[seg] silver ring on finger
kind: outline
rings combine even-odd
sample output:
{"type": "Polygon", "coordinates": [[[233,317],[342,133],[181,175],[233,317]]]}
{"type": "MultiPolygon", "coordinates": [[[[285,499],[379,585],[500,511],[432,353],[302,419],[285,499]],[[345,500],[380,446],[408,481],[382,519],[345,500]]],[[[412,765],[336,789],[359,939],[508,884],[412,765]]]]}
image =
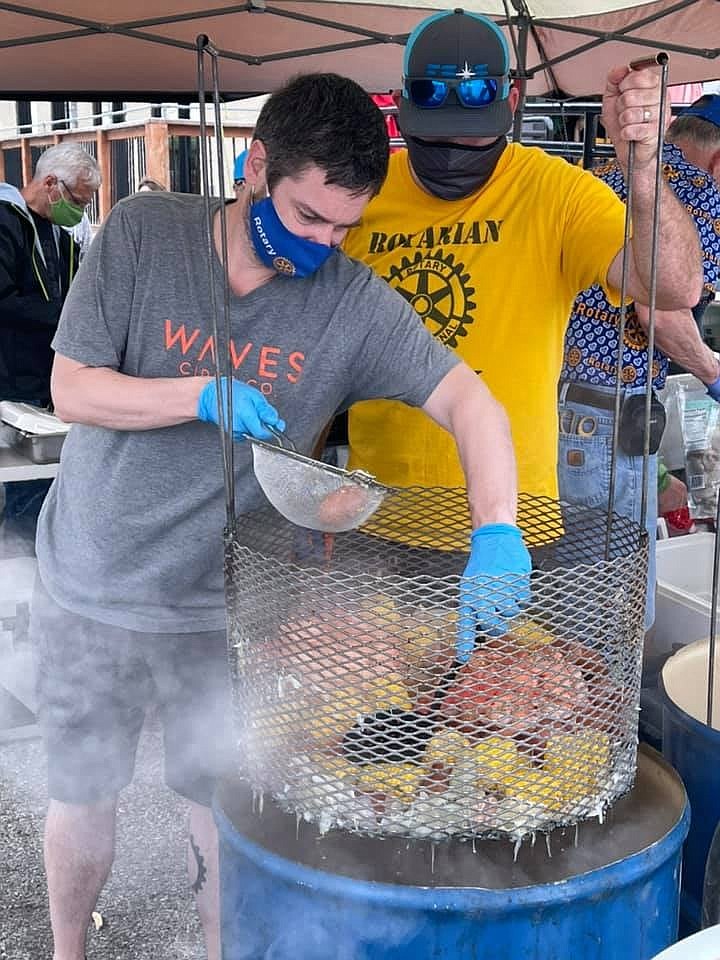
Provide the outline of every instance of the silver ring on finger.
{"type": "Polygon", "coordinates": [[[643,122],[647,123],[651,120],[652,116],[652,114],[651,110],[646,108],[643,112],[643,122]]]}

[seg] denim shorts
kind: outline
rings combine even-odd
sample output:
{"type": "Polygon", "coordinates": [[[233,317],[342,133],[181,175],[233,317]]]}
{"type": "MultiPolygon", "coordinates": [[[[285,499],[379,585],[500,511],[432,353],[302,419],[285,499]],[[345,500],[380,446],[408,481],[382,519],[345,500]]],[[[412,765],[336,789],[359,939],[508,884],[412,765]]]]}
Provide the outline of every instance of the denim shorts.
{"type": "MultiPolygon", "coordinates": [[[[564,501],[607,511],[608,505],[612,451],[613,412],[601,408],[562,399],[559,405],[559,434],[558,477],[560,498],[564,501]]],[[[641,518],[643,467],[643,456],[630,456],[618,449],[616,468],[614,511],[639,523],[641,518]]],[[[653,625],[655,613],[655,548],[657,524],[657,456],[650,456],[648,468],[648,490],[646,524],[649,540],[648,583],[645,619],[646,629],[653,625]]],[[[627,391],[626,394],[645,392],[645,387],[627,391]]]]}
{"type": "Polygon", "coordinates": [[[64,610],[48,595],[38,577],[32,599],[30,629],[37,659],[38,719],[46,739],[49,797],[66,803],[93,804],[115,795],[132,780],[137,744],[148,705],[156,703],[163,724],[166,784],[175,792],[198,803],[209,806],[217,780],[232,770],[231,704],[225,631],[190,634],[139,633],[100,623],[64,610]]]}

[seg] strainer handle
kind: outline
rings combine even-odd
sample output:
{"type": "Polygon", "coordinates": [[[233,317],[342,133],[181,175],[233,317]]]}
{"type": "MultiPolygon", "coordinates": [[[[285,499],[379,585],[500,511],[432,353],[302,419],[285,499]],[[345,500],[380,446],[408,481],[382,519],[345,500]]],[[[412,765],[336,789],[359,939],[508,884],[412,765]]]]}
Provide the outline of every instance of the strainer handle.
{"type": "MultiPolygon", "coordinates": [[[[294,453],[298,453],[297,449],[294,443],[288,435],[273,425],[263,422],[263,426],[269,431],[277,442],[279,448],[288,450],[294,453]]],[[[259,439],[248,433],[245,433],[240,436],[244,440],[253,441],[259,439]]]]}
{"type": "Polygon", "coordinates": [[[298,452],[294,443],[288,435],[274,426],[266,423],[264,423],[265,428],[273,435],[278,442],[279,446],[294,452],[298,452]]]}

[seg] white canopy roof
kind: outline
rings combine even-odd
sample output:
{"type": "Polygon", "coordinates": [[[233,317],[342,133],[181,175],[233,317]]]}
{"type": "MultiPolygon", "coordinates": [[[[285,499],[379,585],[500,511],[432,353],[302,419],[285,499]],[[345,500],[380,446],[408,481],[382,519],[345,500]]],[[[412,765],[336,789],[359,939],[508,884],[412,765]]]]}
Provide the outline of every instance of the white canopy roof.
{"type": "MultiPolygon", "coordinates": [[[[225,95],[235,97],[272,91],[288,77],[303,71],[336,71],[353,77],[371,92],[382,92],[399,86],[404,40],[418,21],[432,11],[451,7],[428,0],[392,0],[384,3],[283,0],[212,0],[204,10],[201,0],[45,0],[42,8],[23,1],[0,2],[0,96],[9,99],[113,99],[192,98],[196,87],[195,38],[205,33],[221,54],[220,83],[225,95]]],[[[519,27],[517,7],[528,16],[528,93],[537,94],[555,89],[574,96],[600,93],[608,67],[664,49],[670,53],[670,83],[720,78],[720,0],[658,0],[652,3],[634,3],[630,0],[538,0],[509,0],[507,12],[502,0],[465,0],[464,9],[491,14],[508,31],[508,11],[512,16],[515,35],[519,27]]]]}

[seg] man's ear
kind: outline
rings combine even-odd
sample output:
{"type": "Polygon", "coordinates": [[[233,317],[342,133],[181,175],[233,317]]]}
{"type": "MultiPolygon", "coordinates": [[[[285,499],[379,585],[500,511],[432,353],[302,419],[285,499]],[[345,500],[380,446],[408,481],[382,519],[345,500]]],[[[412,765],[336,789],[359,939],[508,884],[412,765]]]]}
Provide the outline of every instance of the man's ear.
{"type": "Polygon", "coordinates": [[[710,174],[719,188],[720,188],[720,148],[711,154],[708,169],[710,174]]]}
{"type": "Polygon", "coordinates": [[[519,89],[514,82],[511,84],[507,99],[511,110],[513,114],[515,113],[519,103],[520,95],[519,89]]]}
{"type": "Polygon", "coordinates": [[[267,162],[267,155],[264,143],[260,140],[254,139],[248,149],[248,154],[245,165],[246,177],[246,181],[250,186],[255,187],[265,183],[267,178],[266,170],[267,162]]]}

